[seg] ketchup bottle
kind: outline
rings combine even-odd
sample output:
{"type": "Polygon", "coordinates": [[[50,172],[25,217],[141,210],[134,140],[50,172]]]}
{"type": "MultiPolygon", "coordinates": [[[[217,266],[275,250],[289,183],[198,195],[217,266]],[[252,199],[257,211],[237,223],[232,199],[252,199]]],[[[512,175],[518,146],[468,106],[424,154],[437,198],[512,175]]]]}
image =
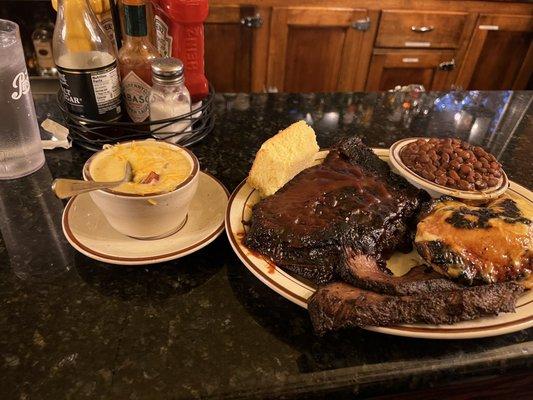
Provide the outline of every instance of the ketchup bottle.
{"type": "Polygon", "coordinates": [[[207,96],[209,89],[208,82],[205,76],[204,65],[204,28],[203,24],[207,17],[208,13],[208,0],[154,0],[155,10],[156,14],[168,22],[168,34],[172,37],[171,44],[171,56],[178,58],[184,63],[185,69],[185,83],[191,95],[192,102],[196,102],[201,100],[207,96]]]}

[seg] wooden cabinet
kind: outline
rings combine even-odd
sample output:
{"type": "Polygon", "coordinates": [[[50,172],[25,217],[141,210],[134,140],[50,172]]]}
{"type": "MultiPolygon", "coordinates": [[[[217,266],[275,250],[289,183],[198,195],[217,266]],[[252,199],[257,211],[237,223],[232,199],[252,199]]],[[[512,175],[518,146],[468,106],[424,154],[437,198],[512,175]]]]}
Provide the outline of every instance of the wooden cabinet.
{"type": "Polygon", "coordinates": [[[525,89],[530,81],[533,70],[533,15],[481,15],[478,20],[457,79],[457,84],[466,89],[490,90],[511,89],[525,89]]]}
{"type": "Polygon", "coordinates": [[[381,15],[379,31],[376,40],[376,47],[395,47],[406,48],[413,47],[418,48],[422,47],[427,48],[455,48],[459,47],[462,41],[467,39],[469,23],[472,18],[468,13],[460,12],[426,11],[400,10],[384,10],[381,15]]]}
{"type": "Polygon", "coordinates": [[[377,24],[377,12],[369,13],[366,9],[297,7],[274,7],[272,13],[271,33],[269,46],[267,82],[268,87],[287,92],[309,92],[362,90],[370,57],[377,24]]]}
{"type": "Polygon", "coordinates": [[[206,75],[217,91],[222,92],[239,92],[262,91],[265,83],[268,42],[268,35],[270,19],[270,8],[249,6],[229,5],[227,6],[211,6],[208,18],[205,25],[205,55],[206,75]]]}
{"type": "Polygon", "coordinates": [[[448,83],[454,68],[454,51],[448,50],[387,50],[379,49],[374,51],[371,63],[366,86],[366,91],[380,91],[393,89],[396,85],[420,84],[424,86],[426,90],[442,90],[449,89],[448,83]]]}
{"type": "Polygon", "coordinates": [[[356,3],[343,0],[302,0],[297,7],[280,0],[251,0],[241,3],[237,0],[212,0],[205,28],[205,46],[206,74],[218,92],[243,92],[273,90],[293,92],[388,90],[398,85],[421,84],[428,90],[448,90],[454,86],[470,89],[533,89],[533,5],[520,2],[417,0],[362,0],[356,3]]]}

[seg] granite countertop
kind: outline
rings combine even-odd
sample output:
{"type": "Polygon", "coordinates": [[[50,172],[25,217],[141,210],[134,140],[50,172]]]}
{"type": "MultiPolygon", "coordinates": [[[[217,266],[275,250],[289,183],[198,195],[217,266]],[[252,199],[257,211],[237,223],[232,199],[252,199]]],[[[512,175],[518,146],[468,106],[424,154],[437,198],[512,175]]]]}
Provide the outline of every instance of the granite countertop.
{"type": "MultiPolygon", "coordinates": [[[[1,235],[0,252],[0,386],[3,399],[64,399],[224,398],[297,397],[312,392],[316,398],[324,393],[373,395],[437,385],[469,377],[527,370],[533,366],[533,328],[499,337],[472,340],[436,341],[395,337],[356,329],[315,337],[306,311],[277,295],[248,272],[231,249],[225,235],[197,253],[172,262],[146,267],[119,267],[96,262],[73,250],[61,232],[61,215],[64,204],[49,191],[54,177],[77,177],[90,152],[76,147],[69,150],[47,151],[47,163],[41,170],[23,179],[0,182],[1,235]]],[[[455,92],[416,95],[364,93],[330,94],[241,94],[216,96],[216,128],[207,138],[192,147],[203,168],[218,177],[230,191],[245,177],[257,148],[267,138],[297,119],[305,119],[316,129],[320,146],[327,147],[340,138],[358,133],[370,147],[387,147],[400,138],[411,136],[456,136],[487,147],[499,158],[510,178],[532,189],[531,158],[533,151],[531,92],[455,92]]],[[[59,118],[54,95],[36,95],[38,118],[59,118]]]]}

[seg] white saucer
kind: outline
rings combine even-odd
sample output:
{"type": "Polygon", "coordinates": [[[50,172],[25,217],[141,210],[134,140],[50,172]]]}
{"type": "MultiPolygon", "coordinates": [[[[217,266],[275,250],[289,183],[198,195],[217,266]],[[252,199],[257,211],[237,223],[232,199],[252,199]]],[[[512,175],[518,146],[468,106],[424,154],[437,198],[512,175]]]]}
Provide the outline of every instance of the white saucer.
{"type": "Polygon", "coordinates": [[[123,235],[112,228],[88,194],[79,195],[69,200],[64,210],[62,220],[63,231],[70,244],[77,250],[90,258],[112,264],[125,265],[142,265],[159,263],[179,258],[192,253],[206,246],[218,237],[224,228],[224,217],[227,205],[229,194],[226,188],[215,177],[201,171],[197,193],[192,201],[186,222],[182,228],[174,234],[164,238],[153,240],[140,240],[123,235]]]}

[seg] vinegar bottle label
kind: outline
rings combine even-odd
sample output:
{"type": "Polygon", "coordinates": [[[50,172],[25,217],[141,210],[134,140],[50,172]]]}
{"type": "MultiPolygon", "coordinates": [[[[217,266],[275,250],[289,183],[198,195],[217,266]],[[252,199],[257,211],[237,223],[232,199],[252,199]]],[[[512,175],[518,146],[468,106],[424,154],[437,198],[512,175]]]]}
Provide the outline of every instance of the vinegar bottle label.
{"type": "Polygon", "coordinates": [[[57,65],[59,78],[65,102],[69,111],[78,116],[90,119],[110,121],[119,118],[121,113],[120,99],[120,85],[116,60],[104,67],[88,70],[64,68],[57,65]]]}

